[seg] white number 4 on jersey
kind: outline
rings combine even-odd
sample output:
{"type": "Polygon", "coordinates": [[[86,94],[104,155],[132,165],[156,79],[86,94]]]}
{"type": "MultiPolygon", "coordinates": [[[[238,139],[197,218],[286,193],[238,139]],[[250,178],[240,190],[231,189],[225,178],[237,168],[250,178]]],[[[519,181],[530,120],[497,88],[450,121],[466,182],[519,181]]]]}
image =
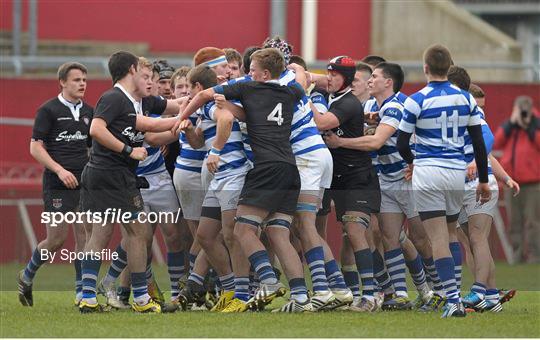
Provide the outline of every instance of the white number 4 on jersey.
{"type": "Polygon", "coordinates": [[[282,103],[278,103],[274,109],[272,111],[267,117],[268,122],[269,121],[273,121],[277,122],[277,126],[281,126],[284,120],[282,116],[282,103]]]}

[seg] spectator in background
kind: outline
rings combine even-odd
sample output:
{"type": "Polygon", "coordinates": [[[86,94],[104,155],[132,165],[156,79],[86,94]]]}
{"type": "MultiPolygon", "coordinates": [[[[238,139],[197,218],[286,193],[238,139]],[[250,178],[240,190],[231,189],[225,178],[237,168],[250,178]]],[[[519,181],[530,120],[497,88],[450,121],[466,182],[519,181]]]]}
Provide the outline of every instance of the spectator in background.
{"type": "Polygon", "coordinates": [[[540,261],[540,138],[540,120],[534,113],[533,103],[531,98],[527,96],[516,97],[511,117],[500,126],[495,135],[494,149],[503,149],[503,155],[500,163],[521,186],[521,195],[512,199],[511,204],[511,240],[513,245],[515,258],[519,260],[523,259],[525,230],[530,227],[527,238],[529,242],[529,255],[526,260],[532,263],[540,261]]]}

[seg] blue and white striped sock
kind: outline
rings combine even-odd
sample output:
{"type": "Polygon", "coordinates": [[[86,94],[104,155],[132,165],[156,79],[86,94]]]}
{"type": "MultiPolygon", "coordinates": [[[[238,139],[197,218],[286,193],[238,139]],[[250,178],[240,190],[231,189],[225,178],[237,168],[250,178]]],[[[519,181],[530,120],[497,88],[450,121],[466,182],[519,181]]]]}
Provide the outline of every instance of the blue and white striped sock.
{"type": "Polygon", "coordinates": [[[459,303],[460,301],[459,291],[457,289],[455,277],[454,262],[452,257],[446,257],[435,260],[435,266],[446,296],[448,302],[453,303],[459,303]]]}
{"type": "Polygon", "coordinates": [[[424,269],[420,255],[417,255],[417,256],[414,260],[410,261],[406,261],[406,264],[413,281],[413,282],[417,288],[418,288],[425,284],[426,282],[426,276],[424,270],[424,269]]]}
{"type": "Polygon", "coordinates": [[[28,263],[24,270],[23,279],[25,282],[29,284],[33,282],[34,277],[37,271],[45,261],[46,260],[42,260],[40,251],[37,247],[33,252],[31,258],[28,263]]]}
{"type": "Polygon", "coordinates": [[[351,291],[354,297],[359,297],[361,296],[360,292],[360,288],[359,283],[360,285],[359,277],[357,269],[355,265],[344,265],[346,266],[342,266],[342,269],[344,280],[347,286],[351,291]]]}
{"type": "Polygon", "coordinates": [[[249,260],[252,266],[258,274],[260,281],[265,284],[274,284],[278,282],[276,275],[271,266],[268,255],[265,249],[254,253],[249,256],[249,260]]]}
{"type": "Polygon", "coordinates": [[[260,281],[257,274],[251,266],[249,276],[250,283],[249,281],[249,295],[252,296],[254,295],[256,291],[260,286],[260,281]]]}
{"type": "Polygon", "coordinates": [[[121,245],[118,245],[115,251],[118,255],[116,259],[112,261],[110,266],[105,276],[102,281],[105,286],[109,286],[110,284],[114,283],[121,273],[127,266],[127,252],[123,249],[121,245]]]}
{"type": "Polygon", "coordinates": [[[407,287],[406,282],[406,269],[405,260],[401,248],[397,248],[392,250],[385,252],[384,259],[385,257],[385,263],[390,277],[395,290],[396,295],[403,297],[408,297],[407,287]]]}
{"type": "Polygon", "coordinates": [[[483,284],[478,282],[474,282],[471,288],[471,292],[475,293],[476,294],[483,300],[486,295],[486,286],[483,284]]]}
{"type": "Polygon", "coordinates": [[[133,294],[135,304],[136,303],[139,305],[146,305],[151,298],[148,293],[147,280],[147,272],[140,272],[138,273],[131,273],[131,283],[133,294]]]}
{"type": "Polygon", "coordinates": [[[308,300],[307,294],[307,290],[304,278],[294,278],[289,281],[290,290],[290,297],[296,301],[300,303],[304,303],[308,300]]]}
{"type": "Polygon", "coordinates": [[[373,262],[374,276],[377,282],[384,294],[389,296],[395,292],[394,288],[387,270],[384,264],[384,260],[382,256],[379,251],[376,249],[372,252],[373,262]]]}
{"type": "Polygon", "coordinates": [[[235,277],[234,282],[234,298],[237,298],[245,302],[248,301],[250,296],[249,291],[249,286],[250,282],[249,277],[235,277]]]}
{"type": "Polygon", "coordinates": [[[444,290],[441,284],[441,282],[436,269],[434,261],[432,257],[428,258],[423,258],[422,260],[424,264],[425,269],[429,277],[433,286],[433,291],[438,294],[442,296],[444,294],[444,290]]]}
{"type": "Polygon", "coordinates": [[[330,289],[347,289],[347,286],[343,277],[343,275],[339,269],[337,262],[334,259],[325,263],[325,271],[329,286],[330,289]]]}
{"type": "Polygon", "coordinates": [[[96,291],[97,279],[101,264],[101,260],[83,259],[81,265],[82,269],[83,293],[83,299],[87,301],[88,303],[93,304],[97,304],[96,291]]]}
{"type": "Polygon", "coordinates": [[[171,296],[173,298],[177,297],[179,293],[179,281],[184,274],[185,269],[184,264],[185,259],[183,251],[178,252],[167,252],[167,262],[169,278],[170,278],[171,296]]]}
{"type": "Polygon", "coordinates": [[[235,290],[235,280],[234,273],[232,273],[222,276],[219,277],[219,281],[221,285],[221,286],[225,292],[230,292],[235,290]]]}
{"type": "Polygon", "coordinates": [[[194,272],[191,272],[188,278],[188,281],[194,282],[195,284],[199,286],[203,286],[204,284],[204,277],[194,272]]]}
{"type": "Polygon", "coordinates": [[[369,248],[364,249],[354,253],[355,257],[356,264],[362,284],[362,296],[371,300],[373,299],[374,291],[375,287],[374,283],[373,266],[373,257],[371,252],[369,248]]]}
{"type": "Polygon", "coordinates": [[[307,263],[310,270],[311,277],[313,290],[314,292],[323,291],[328,291],[329,288],[325,271],[324,255],[324,251],[322,246],[320,247],[315,247],[309,250],[305,254],[305,258],[307,263]]]}
{"type": "Polygon", "coordinates": [[[459,292],[461,290],[462,274],[462,254],[461,247],[459,242],[450,242],[449,246],[452,256],[454,263],[456,284],[459,292]]]}
{"type": "Polygon", "coordinates": [[[485,299],[491,303],[495,304],[499,302],[500,300],[499,293],[497,289],[495,288],[490,288],[486,290],[485,299]]]}

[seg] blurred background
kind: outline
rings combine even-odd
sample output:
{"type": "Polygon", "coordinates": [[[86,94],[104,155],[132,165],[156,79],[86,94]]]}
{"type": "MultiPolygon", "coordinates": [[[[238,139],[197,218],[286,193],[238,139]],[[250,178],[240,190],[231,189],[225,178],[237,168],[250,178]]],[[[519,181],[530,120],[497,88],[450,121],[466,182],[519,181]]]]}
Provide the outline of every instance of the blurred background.
{"type": "MultiPolygon", "coordinates": [[[[402,65],[406,75],[406,83],[402,92],[409,95],[424,85],[421,57],[425,48],[435,42],[448,46],[456,64],[468,70],[474,83],[479,84],[486,94],[486,118],[494,132],[512,113],[514,98],[523,95],[531,97],[534,107],[539,108],[540,101],[540,0],[445,0],[433,1],[311,0],[147,1],[0,0],[0,262],[26,261],[37,240],[44,238],[44,228],[40,225],[42,168],[28,153],[34,114],[39,106],[59,92],[56,70],[65,61],[80,61],[89,68],[86,102],[94,106],[101,93],[111,86],[107,70],[107,57],[121,48],[150,59],[165,58],[174,66],[190,65],[193,54],[201,47],[235,48],[242,53],[246,47],[261,44],[267,36],[280,35],[294,46],[294,53],[303,56],[311,69],[323,71],[327,60],[338,55],[348,55],[358,60],[369,54],[375,54],[402,65]]],[[[501,192],[500,208],[491,234],[492,248],[498,259],[514,263],[522,258],[516,255],[509,240],[510,197],[501,192]]],[[[340,247],[341,231],[336,227],[329,227],[329,238],[335,250],[340,247]]],[[[72,248],[72,238],[65,247],[72,248]]],[[[525,227],[522,237],[528,238],[525,227]]]]}

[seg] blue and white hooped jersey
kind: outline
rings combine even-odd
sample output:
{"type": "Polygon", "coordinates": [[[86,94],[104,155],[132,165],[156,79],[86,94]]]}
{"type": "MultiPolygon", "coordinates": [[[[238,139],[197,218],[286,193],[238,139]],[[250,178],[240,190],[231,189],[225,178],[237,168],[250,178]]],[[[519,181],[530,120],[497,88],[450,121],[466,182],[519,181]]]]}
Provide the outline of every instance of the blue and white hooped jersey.
{"type": "MultiPolygon", "coordinates": [[[[253,153],[251,148],[250,143],[249,137],[247,133],[247,127],[245,122],[239,122],[240,127],[242,135],[242,141],[244,145],[244,150],[248,159],[252,163],[253,161],[253,153]]],[[[245,75],[245,76],[229,80],[225,85],[230,85],[245,82],[252,81],[251,75],[245,75]]],[[[240,101],[233,100],[231,102],[238,106],[242,107],[240,101]]]]}
{"type": "Polygon", "coordinates": [[[405,103],[405,101],[408,97],[408,96],[399,91],[396,93],[395,94],[396,98],[403,104],[405,103]]]}
{"type": "MultiPolygon", "coordinates": [[[[494,142],[494,136],[485,119],[485,115],[482,109],[478,108],[481,118],[482,132],[487,154],[491,152],[494,142]]],[[[465,160],[468,166],[474,159],[474,150],[472,145],[472,141],[467,131],[465,131],[465,137],[464,135],[465,144],[464,148],[465,156],[465,160]]],[[[488,174],[493,174],[490,161],[488,156],[488,174]]],[[[469,181],[467,177],[466,182],[469,181]]]]}
{"type": "Polygon", "coordinates": [[[311,93],[309,98],[313,104],[320,113],[324,113],[328,112],[328,108],[329,106],[327,101],[325,97],[322,93],[315,91],[311,92],[311,93]]]}
{"type": "MultiPolygon", "coordinates": [[[[175,164],[175,168],[192,172],[201,173],[202,165],[207,152],[206,146],[198,149],[192,148],[186,138],[184,133],[181,133],[179,137],[180,147],[180,152],[176,160],[175,164]]],[[[188,118],[192,121],[193,126],[197,126],[197,121],[202,111],[199,109],[188,118]]]]}
{"type": "Polygon", "coordinates": [[[379,107],[375,99],[368,100],[365,105],[367,112],[378,112],[380,120],[380,124],[386,124],[396,129],[394,133],[376,153],[377,155],[377,170],[378,168],[380,178],[388,182],[392,182],[400,180],[404,178],[404,170],[406,167],[406,163],[400,155],[396,147],[397,143],[398,128],[403,116],[403,105],[395,94],[385,100],[380,108],[379,107]]]}
{"type": "MultiPolygon", "coordinates": [[[[233,175],[245,173],[252,167],[244,150],[242,132],[238,121],[234,120],[230,135],[220,154],[220,160],[218,170],[213,177],[217,180],[233,175]]],[[[201,108],[202,112],[201,119],[199,126],[203,132],[205,141],[205,145],[208,150],[212,149],[212,145],[216,135],[217,129],[216,120],[214,115],[216,108],[215,102],[209,102],[201,108]]]]}
{"type": "Polygon", "coordinates": [[[447,81],[431,82],[421,90],[408,98],[404,104],[404,116],[398,128],[404,132],[417,134],[415,147],[416,153],[414,164],[419,165],[434,166],[451,169],[464,170],[466,166],[464,154],[464,137],[467,126],[479,125],[481,121],[480,115],[475,100],[469,93],[458,88],[447,81]]]}
{"type": "MultiPolygon", "coordinates": [[[[143,141],[143,147],[145,147],[147,152],[147,158],[139,163],[136,169],[136,175],[141,176],[150,175],[160,173],[166,170],[165,162],[163,157],[160,151],[160,147],[152,147],[147,143],[143,141]]],[[[148,116],[157,118],[161,115],[151,114],[148,116]]]]}
{"type": "MultiPolygon", "coordinates": [[[[296,157],[318,149],[327,148],[314,121],[313,113],[309,105],[309,98],[305,94],[301,101],[297,103],[295,112],[293,114],[290,139],[292,150],[295,156],[296,157]]],[[[289,86],[296,82],[294,72],[290,70],[285,70],[281,75],[279,81],[281,85],[289,86]]]]}
{"type": "MultiPolygon", "coordinates": [[[[372,111],[375,105],[376,106],[376,100],[372,97],[369,98],[363,105],[364,112],[374,112],[376,111],[372,111]]],[[[377,151],[371,151],[369,152],[372,162],[372,164],[376,170],[378,175],[380,175],[380,172],[378,160],[378,156],[377,151]]],[[[367,128],[369,124],[365,123],[364,122],[364,127],[367,128]]]]}

